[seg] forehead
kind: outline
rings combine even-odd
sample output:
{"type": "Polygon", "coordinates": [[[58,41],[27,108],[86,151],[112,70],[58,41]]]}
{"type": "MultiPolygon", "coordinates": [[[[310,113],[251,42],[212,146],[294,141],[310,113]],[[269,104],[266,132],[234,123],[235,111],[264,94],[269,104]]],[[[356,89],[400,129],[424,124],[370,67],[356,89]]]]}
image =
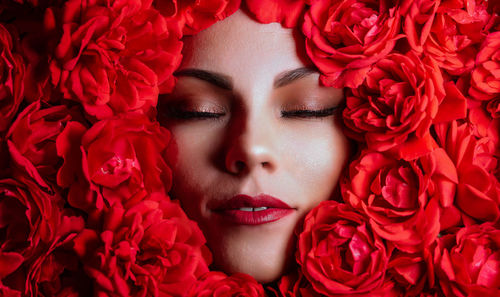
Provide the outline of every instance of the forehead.
{"type": "Polygon", "coordinates": [[[252,74],[261,76],[265,74],[274,75],[283,71],[298,68],[310,64],[306,62],[306,55],[302,53],[301,47],[303,42],[293,29],[283,28],[279,23],[262,24],[255,21],[241,11],[237,12],[196,35],[185,38],[184,43],[182,68],[197,68],[214,71],[236,77],[244,71],[247,75],[252,74]]]}

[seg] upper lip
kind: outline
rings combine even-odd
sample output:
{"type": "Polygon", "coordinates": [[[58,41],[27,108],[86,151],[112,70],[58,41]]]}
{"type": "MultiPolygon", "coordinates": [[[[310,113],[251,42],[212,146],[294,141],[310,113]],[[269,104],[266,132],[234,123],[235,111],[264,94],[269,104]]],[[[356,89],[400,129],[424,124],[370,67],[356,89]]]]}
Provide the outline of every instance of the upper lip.
{"type": "Polygon", "coordinates": [[[222,201],[215,205],[212,209],[216,211],[219,210],[236,209],[246,207],[258,208],[261,207],[291,209],[289,205],[279,199],[269,195],[264,194],[260,194],[252,197],[252,196],[241,194],[239,194],[226,201],[222,201]]]}

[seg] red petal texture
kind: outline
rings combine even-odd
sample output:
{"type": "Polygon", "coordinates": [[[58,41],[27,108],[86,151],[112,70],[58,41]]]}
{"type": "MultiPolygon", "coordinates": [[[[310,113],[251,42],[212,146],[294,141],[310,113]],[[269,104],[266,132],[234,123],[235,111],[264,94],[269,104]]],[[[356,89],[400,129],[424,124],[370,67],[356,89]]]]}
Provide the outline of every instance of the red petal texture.
{"type": "MultiPolygon", "coordinates": [[[[349,135],[360,140],[364,139],[368,147],[382,151],[393,148],[397,149],[405,147],[405,142],[409,142],[415,139],[421,140],[427,138],[430,126],[436,117],[440,105],[445,97],[445,92],[442,75],[433,60],[421,61],[414,52],[410,52],[406,55],[392,54],[377,62],[367,74],[365,82],[358,89],[350,89],[346,95],[346,107],[343,112],[344,121],[348,129],[349,135]]],[[[411,159],[423,155],[432,149],[432,145],[424,145],[420,151],[410,151],[411,155],[401,157],[411,159]]],[[[463,110],[457,109],[455,114],[449,112],[449,117],[454,118],[463,117],[463,110]]]]}
{"type": "Polygon", "coordinates": [[[308,55],[322,74],[322,83],[328,86],[333,86],[338,88],[347,87],[356,88],[363,82],[367,72],[374,63],[383,58],[392,50],[399,36],[400,24],[400,15],[396,5],[391,1],[323,0],[312,0],[310,9],[306,12],[302,29],[306,39],[306,47],[308,55]]]}
{"type": "Polygon", "coordinates": [[[237,273],[227,277],[224,273],[218,272],[208,272],[199,279],[199,281],[190,288],[186,296],[191,297],[207,297],[211,296],[216,297],[232,297],[230,296],[239,297],[261,297],[266,296],[263,287],[250,276],[242,273],[237,273]]]}
{"type": "Polygon", "coordinates": [[[436,264],[439,268],[438,273],[439,282],[442,290],[445,296],[495,296],[500,294],[500,231],[498,227],[490,223],[486,223],[481,225],[474,225],[460,229],[456,234],[450,235],[446,240],[442,240],[442,248],[440,257],[436,259],[436,264]]]}
{"type": "Polygon", "coordinates": [[[281,23],[284,27],[291,28],[296,26],[305,11],[306,1],[302,0],[278,0],[280,1],[272,0],[245,0],[246,4],[249,10],[260,23],[267,23],[276,22],[281,23]]]}
{"type": "Polygon", "coordinates": [[[413,253],[421,251],[435,241],[440,230],[440,211],[453,203],[458,181],[456,167],[442,149],[437,149],[415,161],[396,160],[382,153],[368,151],[363,153],[359,159],[350,165],[349,176],[341,183],[344,200],[358,210],[366,214],[375,233],[394,244],[399,249],[408,253],[413,253]]]}
{"type": "Polygon", "coordinates": [[[2,74],[0,77],[0,132],[5,131],[9,126],[11,121],[16,114],[23,97],[24,88],[25,62],[21,55],[14,50],[14,45],[12,37],[9,31],[0,23],[0,69],[2,69],[2,74]]]}
{"type": "Polygon", "coordinates": [[[326,201],[321,203],[306,216],[302,230],[299,236],[298,247],[296,258],[301,267],[302,272],[318,293],[328,296],[353,296],[349,294],[374,294],[370,296],[384,296],[390,288],[384,287],[384,280],[387,267],[389,253],[382,239],[372,231],[367,218],[351,209],[347,205],[332,201],[326,201]]]}

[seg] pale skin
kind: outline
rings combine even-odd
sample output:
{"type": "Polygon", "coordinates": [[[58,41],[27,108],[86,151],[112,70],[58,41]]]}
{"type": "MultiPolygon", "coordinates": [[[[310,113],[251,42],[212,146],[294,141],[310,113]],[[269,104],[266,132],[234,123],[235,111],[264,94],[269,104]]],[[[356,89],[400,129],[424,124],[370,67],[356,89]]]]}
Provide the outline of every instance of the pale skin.
{"type": "Polygon", "coordinates": [[[292,29],[283,28],[278,24],[260,24],[239,10],[232,16],[185,40],[183,63],[177,72],[178,81],[174,91],[159,108],[167,117],[161,122],[173,133],[167,160],[173,171],[173,185],[170,194],[175,199],[179,199],[188,216],[198,222],[206,237],[214,259],[213,269],[221,270],[229,274],[237,272],[247,273],[263,284],[271,282],[283,275],[293,262],[295,243],[294,231],[307,212],[322,201],[331,199],[348,154],[348,143],[342,132],[335,109],[342,100],[342,90],[320,86],[318,79],[319,75],[300,51],[292,29]],[[216,219],[210,207],[213,203],[240,194],[253,196],[262,193],[276,197],[293,207],[293,213],[273,222],[259,225],[235,225],[216,219]]]}

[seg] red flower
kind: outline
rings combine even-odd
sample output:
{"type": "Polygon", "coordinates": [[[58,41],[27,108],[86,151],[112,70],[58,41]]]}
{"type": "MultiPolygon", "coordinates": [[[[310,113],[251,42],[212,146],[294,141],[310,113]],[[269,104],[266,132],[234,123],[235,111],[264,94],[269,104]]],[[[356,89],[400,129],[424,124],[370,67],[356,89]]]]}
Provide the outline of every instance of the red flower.
{"type": "Polygon", "coordinates": [[[222,20],[235,12],[240,6],[241,0],[157,0],[154,5],[160,11],[162,15],[166,17],[168,21],[174,24],[179,37],[183,35],[193,35],[206,28],[218,21],[222,20]]]}
{"type": "Polygon", "coordinates": [[[7,29],[0,23],[0,67],[1,71],[0,80],[0,133],[7,129],[11,121],[14,117],[23,98],[23,92],[24,88],[23,84],[24,80],[25,65],[22,57],[18,53],[14,52],[14,47],[11,35],[7,29]]]}
{"type": "MultiPolygon", "coordinates": [[[[438,109],[445,96],[443,81],[439,68],[430,59],[423,62],[411,51],[406,55],[392,54],[376,63],[366,76],[366,81],[358,88],[349,90],[346,96],[346,107],[343,112],[344,122],[349,129],[348,133],[356,139],[362,140],[363,136],[368,147],[382,151],[405,144],[404,148],[399,147],[402,158],[411,159],[430,151],[429,136],[429,128],[438,113],[438,109]],[[416,145],[410,141],[422,141],[424,145],[416,145]]],[[[455,117],[462,117],[462,112],[455,117]]]]}
{"type": "Polygon", "coordinates": [[[102,224],[95,229],[87,229],[74,240],[74,249],[82,259],[85,271],[95,282],[95,294],[107,294],[115,296],[156,296],[160,295],[173,296],[179,296],[184,295],[186,289],[195,282],[197,278],[208,271],[207,265],[211,260],[211,256],[204,245],[205,239],[194,221],[189,220],[177,203],[170,202],[165,195],[156,201],[151,200],[144,193],[140,193],[131,199],[139,202],[124,208],[117,203],[104,211],[102,224]]]}
{"type": "Polygon", "coordinates": [[[54,26],[60,22],[62,33],[53,54],[49,68],[52,84],[62,92],[64,97],[81,103],[89,114],[99,119],[108,118],[116,114],[134,111],[148,114],[156,104],[159,92],[170,91],[174,83],[172,73],[180,63],[180,53],[182,45],[175,34],[171,34],[165,20],[157,10],[148,7],[146,3],[134,0],[124,1],[91,1],[71,0],[66,2],[60,13],[55,9],[47,10],[45,23],[54,26]]]}
{"type": "Polygon", "coordinates": [[[26,172],[42,187],[49,189],[56,184],[56,174],[59,167],[60,159],[57,155],[56,146],[56,138],[63,130],[67,122],[81,118],[80,114],[74,110],[70,111],[67,107],[63,105],[50,107],[45,109],[40,109],[40,101],[36,101],[24,109],[17,117],[10,127],[6,135],[10,155],[14,165],[21,168],[26,172]]]}
{"type": "Polygon", "coordinates": [[[471,85],[468,93],[476,100],[487,100],[500,97],[500,91],[500,32],[493,32],[488,35],[482,44],[479,52],[476,57],[476,66],[472,72],[471,79],[471,85]]]}
{"type": "Polygon", "coordinates": [[[73,206],[89,212],[103,210],[104,202],[110,206],[116,202],[122,203],[144,188],[149,193],[165,193],[170,189],[171,179],[170,170],[163,159],[163,153],[169,140],[170,133],[156,122],[150,122],[146,116],[134,114],[125,114],[115,118],[101,121],[95,124],[88,130],[82,125],[76,122],[69,122],[56,141],[58,155],[64,158],[64,162],[58,172],[57,178],[58,184],[62,187],[69,188],[68,201],[73,206]]]}
{"type": "Polygon", "coordinates": [[[400,18],[398,8],[389,0],[378,1],[370,0],[363,1],[357,0],[312,0],[310,9],[306,13],[302,32],[306,35],[306,47],[308,55],[322,73],[321,81],[325,85],[341,88],[345,86],[355,88],[359,86],[363,81],[367,72],[374,63],[383,58],[392,50],[396,42],[400,28],[400,18]]]}
{"type": "Polygon", "coordinates": [[[45,261],[53,250],[62,244],[70,233],[76,232],[83,227],[83,220],[62,210],[62,200],[59,195],[46,193],[36,183],[19,174],[15,179],[6,179],[0,180],[0,292],[13,290],[28,295],[37,296],[39,283],[47,281],[49,266],[53,264],[45,261]]]}
{"type": "Polygon", "coordinates": [[[192,297],[247,297],[262,297],[266,296],[263,287],[254,279],[250,276],[242,273],[237,273],[228,277],[224,273],[213,271],[214,272],[209,272],[202,276],[199,281],[190,288],[185,296],[192,297]]]}
{"type": "Polygon", "coordinates": [[[437,242],[417,253],[407,253],[395,250],[392,254],[388,266],[388,273],[396,283],[404,292],[404,296],[419,296],[422,292],[435,291],[434,260],[434,256],[438,251],[437,246],[437,242]]]}
{"type": "Polygon", "coordinates": [[[455,200],[456,206],[464,213],[480,221],[496,221],[500,216],[500,183],[494,175],[498,169],[498,161],[490,150],[487,139],[476,139],[472,133],[471,128],[466,123],[459,125],[455,120],[450,123],[445,123],[435,126],[438,141],[457,168],[458,180],[457,192],[455,200]]]}
{"type": "Polygon", "coordinates": [[[353,210],[346,205],[331,201],[324,201],[306,216],[303,227],[298,239],[298,250],[296,254],[296,258],[304,275],[318,293],[328,296],[359,296],[363,294],[367,296],[384,296],[391,287],[386,287],[384,283],[389,254],[383,240],[373,232],[368,223],[368,219],[353,210]]]}
{"type": "Polygon", "coordinates": [[[453,75],[459,75],[469,72],[474,66],[474,58],[477,53],[476,44],[481,42],[484,37],[484,29],[488,22],[490,17],[487,12],[487,1],[479,0],[459,0],[451,2],[432,0],[419,0],[415,1],[405,0],[401,13],[405,18],[404,29],[410,46],[419,53],[423,52],[428,56],[434,58],[442,69],[453,75]]]}
{"type": "Polygon", "coordinates": [[[280,22],[284,27],[291,28],[296,26],[305,8],[305,0],[278,0],[280,1],[272,0],[246,0],[246,4],[249,10],[259,22],[263,23],[280,22]]]}
{"type": "Polygon", "coordinates": [[[500,292],[500,231],[498,227],[488,223],[480,225],[473,225],[461,229],[453,236],[447,236],[442,239],[442,252],[436,264],[438,268],[437,274],[441,289],[445,296],[499,296],[500,292]]]}
{"type": "Polygon", "coordinates": [[[359,159],[351,163],[348,176],[341,183],[344,200],[355,208],[365,213],[370,219],[370,223],[375,233],[391,242],[402,251],[412,253],[420,251],[434,242],[440,230],[440,209],[449,207],[453,204],[457,181],[457,173],[453,163],[442,149],[435,149],[434,151],[416,160],[410,161],[399,160],[377,152],[364,152],[359,159]]]}
{"type": "Polygon", "coordinates": [[[273,288],[269,288],[276,296],[291,297],[320,297],[321,295],[315,291],[312,286],[304,276],[300,270],[294,270],[293,272],[282,277],[280,279],[277,285],[277,291],[273,288]]]}

